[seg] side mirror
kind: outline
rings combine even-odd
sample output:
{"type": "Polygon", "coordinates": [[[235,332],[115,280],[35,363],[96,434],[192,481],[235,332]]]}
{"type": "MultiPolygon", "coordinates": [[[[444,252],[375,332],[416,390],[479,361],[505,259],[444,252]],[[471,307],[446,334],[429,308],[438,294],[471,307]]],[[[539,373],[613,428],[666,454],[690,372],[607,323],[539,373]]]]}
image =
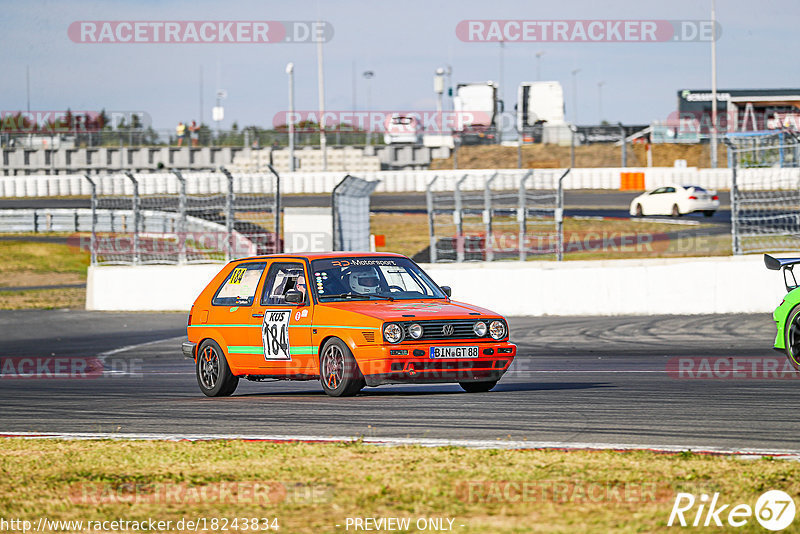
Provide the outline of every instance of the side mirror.
{"type": "Polygon", "coordinates": [[[448,296],[446,297],[451,297],[452,291],[451,287],[449,286],[440,286],[441,290],[448,296]]]}
{"type": "Polygon", "coordinates": [[[301,304],[305,301],[303,293],[297,290],[288,290],[285,294],[285,302],[291,304],[301,304]]]}

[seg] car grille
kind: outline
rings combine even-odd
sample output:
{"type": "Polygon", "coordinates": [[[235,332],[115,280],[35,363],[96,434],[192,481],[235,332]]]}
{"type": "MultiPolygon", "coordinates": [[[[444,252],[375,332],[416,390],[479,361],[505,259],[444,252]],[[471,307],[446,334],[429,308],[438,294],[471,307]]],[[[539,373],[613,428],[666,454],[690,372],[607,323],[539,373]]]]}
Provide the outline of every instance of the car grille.
{"type": "MultiPolygon", "coordinates": [[[[475,339],[491,339],[488,334],[480,338],[473,332],[473,325],[480,319],[457,320],[442,320],[410,322],[400,323],[404,330],[404,341],[413,342],[428,340],[444,340],[475,339]],[[417,339],[412,339],[407,330],[411,324],[420,324],[423,329],[423,335],[417,339]],[[447,335],[442,331],[447,324],[453,326],[453,334],[447,335]]],[[[491,320],[482,319],[488,325],[491,320]]]]}

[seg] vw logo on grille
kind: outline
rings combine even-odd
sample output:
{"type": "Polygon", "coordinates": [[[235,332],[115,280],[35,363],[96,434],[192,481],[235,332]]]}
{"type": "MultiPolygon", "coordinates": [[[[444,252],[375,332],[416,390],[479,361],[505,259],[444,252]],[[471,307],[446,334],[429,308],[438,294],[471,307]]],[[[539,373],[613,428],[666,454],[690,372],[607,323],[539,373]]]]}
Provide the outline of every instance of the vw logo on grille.
{"type": "Polygon", "coordinates": [[[442,334],[445,336],[452,336],[454,332],[454,326],[451,324],[445,324],[442,328],[442,334]]]}

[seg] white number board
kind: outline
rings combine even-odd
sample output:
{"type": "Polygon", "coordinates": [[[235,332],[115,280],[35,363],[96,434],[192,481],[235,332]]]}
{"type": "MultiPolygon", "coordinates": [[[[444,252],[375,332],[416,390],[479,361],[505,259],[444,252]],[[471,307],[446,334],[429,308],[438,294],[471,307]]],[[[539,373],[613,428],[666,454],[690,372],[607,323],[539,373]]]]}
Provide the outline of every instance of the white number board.
{"type": "Polygon", "coordinates": [[[264,351],[265,360],[291,360],[288,328],[292,310],[274,310],[266,309],[264,315],[264,319],[262,325],[262,340],[264,351]]]}

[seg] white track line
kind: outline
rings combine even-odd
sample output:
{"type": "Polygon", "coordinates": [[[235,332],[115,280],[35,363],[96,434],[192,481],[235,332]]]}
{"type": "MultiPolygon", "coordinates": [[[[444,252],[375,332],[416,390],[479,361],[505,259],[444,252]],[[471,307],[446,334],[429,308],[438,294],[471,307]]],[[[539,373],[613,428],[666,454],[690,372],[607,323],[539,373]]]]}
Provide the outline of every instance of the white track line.
{"type": "Polygon", "coordinates": [[[178,336],[174,337],[140,343],[121,347],[100,353],[96,356],[103,362],[107,357],[120,353],[125,352],[139,348],[164,342],[177,340],[185,338],[187,336],[178,336]]]}
{"type": "Polygon", "coordinates": [[[583,450],[648,451],[675,453],[689,451],[700,454],[730,455],[746,458],[756,458],[764,456],[800,461],[800,450],[760,449],[753,448],[731,449],[709,446],[684,446],[546,441],[482,440],[462,440],[419,438],[398,438],[291,435],[195,434],[126,433],[16,432],[0,432],[0,438],[81,440],[145,440],[168,441],[196,441],[229,440],[282,442],[324,442],[328,443],[345,442],[361,442],[365,444],[381,446],[411,446],[438,447],[453,446],[480,449],[558,449],[583,450]]]}

